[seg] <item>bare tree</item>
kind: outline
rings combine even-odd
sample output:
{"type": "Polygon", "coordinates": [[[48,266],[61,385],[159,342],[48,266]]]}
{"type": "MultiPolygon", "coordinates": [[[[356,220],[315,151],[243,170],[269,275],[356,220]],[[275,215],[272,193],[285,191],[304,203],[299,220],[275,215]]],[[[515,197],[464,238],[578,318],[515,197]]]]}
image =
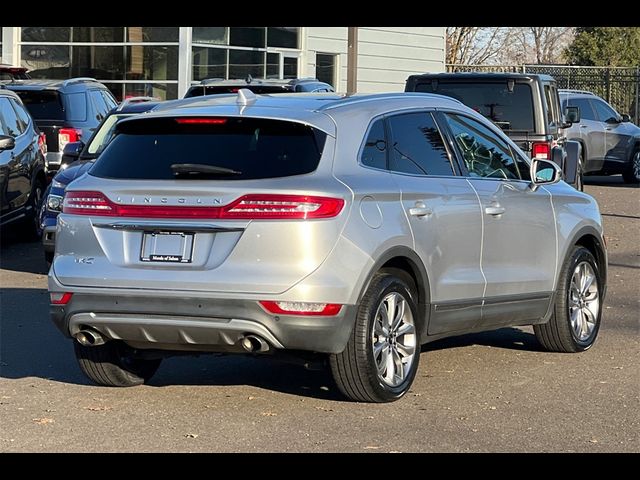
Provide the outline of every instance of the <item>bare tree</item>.
{"type": "Polygon", "coordinates": [[[498,27],[446,27],[446,64],[482,64],[487,63],[496,58],[504,47],[509,41],[510,33],[509,29],[498,27]]]}
{"type": "Polygon", "coordinates": [[[564,59],[564,52],[565,48],[571,41],[574,35],[572,27],[512,27],[510,32],[509,41],[502,50],[499,56],[498,60],[505,63],[527,63],[550,64],[561,63],[564,59]]]}

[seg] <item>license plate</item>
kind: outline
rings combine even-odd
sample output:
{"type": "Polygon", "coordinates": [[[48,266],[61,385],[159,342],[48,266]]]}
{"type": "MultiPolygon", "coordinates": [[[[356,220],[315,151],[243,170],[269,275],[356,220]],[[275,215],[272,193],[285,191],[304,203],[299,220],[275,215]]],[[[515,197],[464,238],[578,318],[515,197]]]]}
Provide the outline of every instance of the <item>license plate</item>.
{"type": "Polygon", "coordinates": [[[143,232],[143,235],[140,260],[146,262],[191,263],[193,250],[194,234],[189,232],[172,232],[155,231],[151,232],[143,232]]]}

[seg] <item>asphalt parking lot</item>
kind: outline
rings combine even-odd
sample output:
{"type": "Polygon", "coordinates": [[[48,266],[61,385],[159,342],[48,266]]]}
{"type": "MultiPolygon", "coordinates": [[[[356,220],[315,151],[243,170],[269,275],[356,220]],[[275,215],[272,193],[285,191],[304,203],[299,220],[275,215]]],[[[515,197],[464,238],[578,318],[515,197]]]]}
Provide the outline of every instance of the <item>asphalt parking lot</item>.
{"type": "Polygon", "coordinates": [[[443,340],[423,347],[418,374],[410,394],[396,403],[380,405],[352,403],[341,400],[328,374],[270,360],[241,357],[183,357],[166,360],[149,385],[125,389],[90,386],[76,364],[71,341],[63,338],[49,320],[46,269],[39,242],[24,243],[3,232],[0,263],[0,452],[190,451],[219,452],[582,452],[640,452],[640,206],[640,189],[623,184],[620,177],[591,177],[584,189],[598,200],[604,220],[609,252],[609,287],[599,339],[591,350],[582,354],[551,354],[540,351],[531,328],[511,328],[443,340]]]}

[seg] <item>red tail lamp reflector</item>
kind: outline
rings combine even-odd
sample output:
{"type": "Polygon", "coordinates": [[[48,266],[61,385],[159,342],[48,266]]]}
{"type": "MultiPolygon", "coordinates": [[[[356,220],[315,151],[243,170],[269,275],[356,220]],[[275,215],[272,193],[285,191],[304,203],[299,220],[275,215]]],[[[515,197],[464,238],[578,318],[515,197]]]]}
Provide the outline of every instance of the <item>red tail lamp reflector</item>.
{"type": "Polygon", "coordinates": [[[176,118],[175,121],[179,124],[200,124],[221,125],[227,123],[227,119],[223,118],[210,118],[204,117],[206,118],[176,118]]]}
{"type": "Polygon", "coordinates": [[[551,147],[549,143],[533,143],[532,148],[532,158],[545,159],[550,159],[551,147]]]}
{"type": "Polygon", "coordinates": [[[70,300],[72,296],[72,292],[50,292],[50,303],[54,305],[66,305],[70,300]]]}
{"type": "Polygon", "coordinates": [[[295,302],[283,301],[259,301],[260,305],[268,312],[274,314],[312,316],[336,316],[340,311],[343,306],[339,304],[321,303],[295,302]]]}

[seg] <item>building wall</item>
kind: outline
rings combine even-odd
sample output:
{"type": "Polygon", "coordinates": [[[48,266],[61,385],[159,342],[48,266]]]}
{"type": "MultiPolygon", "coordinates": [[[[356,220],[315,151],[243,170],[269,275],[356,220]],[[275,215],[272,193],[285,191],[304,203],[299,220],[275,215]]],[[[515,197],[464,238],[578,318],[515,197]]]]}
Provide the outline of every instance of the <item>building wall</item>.
{"type": "MultiPolygon", "coordinates": [[[[403,91],[406,78],[411,74],[427,72],[440,72],[445,70],[444,60],[445,54],[445,27],[360,27],[358,35],[358,92],[364,93],[394,91],[403,91]]],[[[305,66],[304,76],[315,76],[315,56],[317,52],[338,54],[338,81],[336,87],[337,91],[346,91],[347,63],[347,27],[342,27],[306,27],[305,66]]]]}

